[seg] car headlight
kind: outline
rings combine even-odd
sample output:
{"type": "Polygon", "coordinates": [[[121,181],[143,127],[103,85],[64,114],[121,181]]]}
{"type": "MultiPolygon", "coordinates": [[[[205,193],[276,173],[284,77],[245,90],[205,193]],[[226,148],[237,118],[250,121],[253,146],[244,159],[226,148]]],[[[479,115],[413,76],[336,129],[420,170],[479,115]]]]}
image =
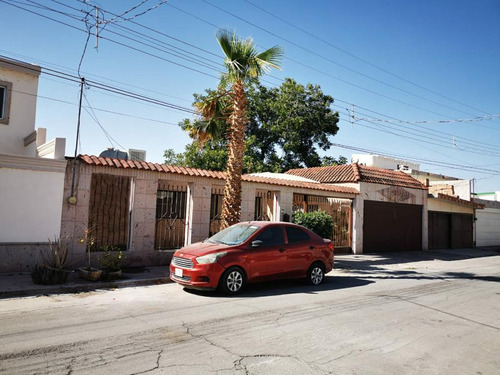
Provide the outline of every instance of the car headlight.
{"type": "Polygon", "coordinates": [[[202,264],[211,264],[216,262],[221,258],[227,254],[227,252],[220,252],[216,253],[210,254],[203,256],[197,257],[196,259],[197,263],[202,264]]]}

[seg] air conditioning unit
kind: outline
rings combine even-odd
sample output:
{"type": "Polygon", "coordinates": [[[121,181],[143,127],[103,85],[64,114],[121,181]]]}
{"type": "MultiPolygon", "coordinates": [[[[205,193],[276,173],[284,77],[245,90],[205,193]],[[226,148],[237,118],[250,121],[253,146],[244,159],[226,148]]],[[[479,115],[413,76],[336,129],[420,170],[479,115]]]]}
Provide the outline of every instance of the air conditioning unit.
{"type": "Polygon", "coordinates": [[[407,173],[411,173],[412,171],[412,170],[409,166],[405,165],[398,165],[397,167],[399,168],[396,168],[400,171],[406,172],[407,173]]]}
{"type": "Polygon", "coordinates": [[[144,150],[133,149],[129,149],[128,152],[128,156],[129,160],[136,161],[146,161],[146,151],[144,150]]]}

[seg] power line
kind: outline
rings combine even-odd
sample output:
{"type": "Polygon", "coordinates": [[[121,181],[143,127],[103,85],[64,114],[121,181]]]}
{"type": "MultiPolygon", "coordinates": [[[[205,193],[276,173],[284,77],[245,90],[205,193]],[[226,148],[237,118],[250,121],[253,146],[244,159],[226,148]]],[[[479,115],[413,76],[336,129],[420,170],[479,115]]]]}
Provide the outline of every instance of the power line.
{"type": "MultiPolygon", "coordinates": [[[[147,121],[152,122],[174,126],[178,126],[178,124],[172,122],[161,120],[145,117],[138,116],[116,111],[96,107],[92,107],[93,111],[97,111],[125,117],[147,121]]],[[[51,101],[59,103],[68,105],[77,106],[77,104],[69,101],[41,95],[20,91],[16,90],[12,90],[12,92],[34,97],[51,101]]],[[[90,109],[90,107],[86,106],[81,107],[85,109],[90,109]]]]}
{"type": "MultiPolygon", "coordinates": [[[[165,107],[192,114],[195,114],[194,110],[161,100],[136,93],[92,80],[85,80],[86,84],[92,87],[124,96],[150,103],[156,104],[165,107]]],[[[57,77],[77,83],[79,82],[79,77],[52,69],[42,67],[42,73],[57,77]]],[[[12,65],[24,67],[21,62],[9,61],[8,63],[12,65]]],[[[35,71],[35,68],[30,68],[35,71]]]]}
{"type": "Polygon", "coordinates": [[[315,35],[304,29],[299,27],[283,18],[276,15],[263,8],[248,0],[243,0],[254,7],[298,30],[319,41],[358,60],[383,72],[399,79],[414,86],[431,93],[435,95],[469,108],[483,113],[488,113],[465,103],[456,100],[420,85],[396,74],[388,70],[370,62],[348,51],[337,46],[330,42],[315,35]]]}
{"type": "Polygon", "coordinates": [[[484,121],[496,119],[500,118],[500,115],[489,115],[485,116],[479,116],[472,118],[459,119],[447,120],[428,120],[414,121],[394,120],[374,119],[370,119],[371,121],[398,124],[416,124],[414,125],[423,124],[439,124],[460,123],[471,122],[484,121]]]}
{"type": "Polygon", "coordinates": [[[391,158],[402,158],[406,160],[420,163],[454,169],[464,170],[474,172],[488,174],[494,173],[496,175],[500,175],[500,171],[485,168],[441,162],[438,162],[431,160],[403,155],[385,152],[378,150],[371,149],[355,146],[336,143],[332,143],[332,146],[340,148],[352,150],[354,151],[372,154],[390,157],[391,158]]]}
{"type": "MultiPolygon", "coordinates": [[[[312,67],[302,63],[298,61],[292,60],[297,63],[302,65],[338,80],[369,92],[386,98],[392,100],[396,101],[402,104],[414,107],[418,109],[446,117],[445,115],[431,111],[397,99],[381,94],[372,90],[367,89],[361,86],[353,84],[347,81],[340,78],[324,72],[322,72],[312,67]]],[[[164,59],[162,57],[145,52],[146,51],[139,50],[139,51],[150,55],[157,58],[164,59]]],[[[148,44],[129,38],[130,40],[147,45],[154,48],[154,47],[148,44]]],[[[122,43],[115,41],[111,39],[106,38],[116,43],[123,45],[122,43]]],[[[131,48],[137,50],[137,49],[128,45],[125,45],[126,47],[131,48]]],[[[195,63],[200,64],[200,62],[191,60],[190,61],[195,63]]],[[[114,33],[116,34],[126,38],[126,37],[118,33],[114,33]]],[[[205,74],[207,73],[201,72],[195,69],[195,71],[205,74]]],[[[51,0],[57,3],[61,3],[56,0],[51,0]]],[[[71,9],[75,10],[76,8],[68,6],[71,9]]],[[[189,67],[179,64],[180,65],[189,69],[189,67]]],[[[168,60],[167,61],[172,63],[172,61],[168,60]]],[[[211,65],[207,67],[212,68],[211,65]]],[[[221,72],[217,69],[218,73],[221,72]]],[[[133,32],[135,31],[128,29],[133,32]]],[[[88,5],[85,1],[84,3],[88,5]]],[[[173,7],[177,9],[179,8],[173,7]]],[[[89,12],[85,12],[86,14],[89,12]]],[[[164,52],[164,50],[160,50],[164,52]]],[[[81,1],[82,0],[76,0],[81,1]]]]}
{"type": "MultiPolygon", "coordinates": [[[[366,88],[330,74],[286,56],[285,59],[317,72],[323,75],[337,80],[357,88],[381,97],[397,102],[401,104],[444,117],[448,117],[446,115],[423,108],[415,105],[366,88]]],[[[340,66],[373,80],[377,81],[377,80],[362,73],[355,71],[348,67],[337,63],[293,42],[267,30],[225,10],[212,4],[205,0],[201,0],[209,5],[249,24],[267,33],[298,47],[340,66]]],[[[198,20],[218,29],[222,29],[220,27],[202,18],[168,3],[167,5],[198,20]]],[[[442,106],[446,106],[436,102],[435,104],[442,106]]],[[[379,81],[381,84],[388,85],[386,83],[379,81]]],[[[400,90],[402,90],[394,86],[393,88],[400,90]]],[[[430,101],[426,97],[425,100],[430,101]]],[[[454,110],[456,109],[449,107],[454,110]]],[[[416,95],[411,93],[410,93],[412,95],[416,95]]]]}
{"type": "Polygon", "coordinates": [[[86,31],[82,30],[80,31],[84,31],[84,32],[86,31]]]}
{"type": "MultiPolygon", "coordinates": [[[[420,162],[431,165],[454,169],[459,169],[481,173],[494,173],[498,175],[499,171],[484,168],[462,165],[440,162],[431,161],[426,159],[420,159],[403,155],[399,155],[398,158],[403,158],[410,161],[414,160],[420,162]]],[[[358,147],[342,145],[337,143],[333,143],[332,146],[351,149],[357,151],[366,152],[374,154],[386,155],[394,158],[394,154],[387,153],[368,149],[363,149],[358,147]]],[[[54,71],[60,74],[60,76],[52,73],[48,74],[61,78],[64,78],[76,83],[78,82],[78,78],[67,74],[63,72],[60,72],[54,71]]],[[[93,109],[96,110],[129,117],[136,117],[122,113],[96,108],[93,109]]],[[[54,100],[63,103],[75,105],[74,103],[66,102],[64,101],[46,97],[42,97],[50,100],[54,100]]],[[[152,119],[141,118],[145,120],[169,124],[169,123],[152,119]]],[[[107,85],[100,88],[106,91],[107,85]]],[[[88,82],[92,85],[96,85],[96,82],[88,82]]],[[[107,90],[113,92],[115,90],[107,90]]],[[[33,93],[28,95],[34,95],[33,93]]]]}
{"type": "MultiPolygon", "coordinates": [[[[132,46],[115,40],[110,38],[101,36],[100,38],[109,41],[113,43],[136,51],[150,56],[161,60],[184,68],[207,76],[213,78],[218,79],[219,77],[188,66],[184,64],[181,64],[166,58],[153,54],[132,46]]],[[[13,4],[5,0],[0,0],[0,2],[4,3],[28,12],[42,17],[50,20],[64,25],[85,33],[88,34],[87,31],[66,23],[30,10],[13,4]]]]}
{"type": "MultiPolygon", "coordinates": [[[[399,135],[387,130],[387,128],[420,137],[426,138],[435,141],[437,137],[441,138],[447,135],[449,140],[453,138],[461,141],[465,144],[471,145],[476,147],[466,146],[468,150],[461,149],[461,151],[471,151],[475,153],[485,154],[489,156],[493,154],[499,155],[500,150],[500,146],[478,141],[463,137],[457,136],[453,134],[427,128],[423,129],[420,127],[417,129],[412,128],[401,123],[389,123],[392,125],[398,124],[400,127],[391,126],[387,125],[385,129],[379,124],[373,122],[366,118],[359,118],[350,113],[349,115],[350,121],[355,120],[356,122],[363,121],[368,122],[377,127],[375,128],[365,125],[362,126],[382,132],[387,131],[385,132],[395,135],[399,135]],[[433,137],[422,136],[422,134],[428,134],[433,137]],[[409,131],[402,130],[399,128],[408,129],[409,131]]],[[[441,146],[445,146],[449,148],[449,141],[441,141],[437,140],[441,142],[441,146]]],[[[331,106],[344,109],[341,107],[335,104],[331,106]]],[[[357,114],[366,115],[363,113],[358,111],[357,114]]]]}
{"type": "Polygon", "coordinates": [[[457,149],[458,151],[469,152],[476,154],[478,154],[495,157],[500,157],[500,151],[486,150],[479,148],[471,147],[461,148],[456,145],[452,146],[448,142],[418,133],[389,126],[382,127],[380,124],[376,124],[365,119],[360,121],[368,122],[376,127],[371,127],[366,125],[360,124],[362,126],[382,132],[390,134],[420,142],[450,149],[457,149]],[[403,134],[410,134],[406,135],[403,134]]]}
{"type": "Polygon", "coordinates": [[[444,104],[435,102],[435,101],[403,89],[375,78],[344,65],[337,62],[316,52],[297,43],[281,36],[260,26],[245,19],[218,6],[213,4],[207,0],[200,0],[203,2],[219,10],[220,11],[230,15],[235,18],[244,22],[268,34],[278,38],[290,44],[324,60],[356,74],[397,90],[416,97],[422,100],[424,100],[436,105],[438,105],[459,112],[466,114],[471,115],[471,114],[444,104]]]}
{"type": "MultiPolygon", "coordinates": [[[[95,24],[102,22],[109,26],[116,27],[141,37],[142,39],[152,41],[157,45],[166,46],[169,52],[176,54],[176,57],[187,58],[191,60],[188,60],[201,65],[202,64],[210,68],[219,72],[220,63],[219,63],[188,51],[163,41],[159,39],[124,26],[116,24],[117,23],[108,24],[108,21],[100,21],[95,18],[95,24]],[[217,66],[214,67],[202,62],[190,59],[190,56],[194,56],[212,63],[217,66]],[[182,51],[177,53],[175,50],[182,51]]],[[[111,32],[114,34],[133,41],[161,51],[166,52],[165,50],[157,48],[151,45],[126,36],[116,32],[111,32]]],[[[90,12],[73,7],[56,0],[50,0],[53,2],[82,13],[91,15],[90,12]]],[[[100,12],[114,14],[104,9],[99,8],[100,12]]],[[[58,12],[57,10],[46,7],[49,10],[58,12]]],[[[114,18],[121,18],[117,14],[114,18]]],[[[124,19],[122,20],[130,21],[130,19],[124,19]]],[[[97,38],[101,37],[97,34],[97,38]]],[[[109,32],[109,27],[107,29],[109,32]]]]}
{"type": "MultiPolygon", "coordinates": [[[[165,33],[144,25],[136,22],[132,20],[129,20],[129,22],[142,28],[147,30],[175,41],[190,47],[206,53],[215,57],[221,58],[222,56],[201,48],[197,46],[181,40],[165,33]]],[[[90,5],[85,1],[87,0],[74,0],[81,3],[82,3],[86,5],[90,5]]],[[[117,15],[111,12],[106,10],[105,12],[110,14],[114,16],[118,16],[117,15]]],[[[62,5],[66,5],[56,0],[50,0],[56,2],[62,5]]],[[[170,4],[166,4],[169,5],[170,7],[170,4]]]]}

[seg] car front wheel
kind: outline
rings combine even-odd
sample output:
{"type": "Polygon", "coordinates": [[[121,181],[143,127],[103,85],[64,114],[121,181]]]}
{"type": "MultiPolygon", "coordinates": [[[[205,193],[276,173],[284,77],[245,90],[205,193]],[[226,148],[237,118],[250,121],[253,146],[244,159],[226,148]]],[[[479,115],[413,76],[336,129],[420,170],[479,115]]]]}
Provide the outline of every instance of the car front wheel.
{"type": "Polygon", "coordinates": [[[238,294],[244,287],[246,283],[246,277],[244,273],[241,268],[235,267],[231,267],[225,271],[221,279],[220,283],[220,287],[221,291],[227,294],[231,295],[238,294]]]}
{"type": "Polygon", "coordinates": [[[308,282],[313,285],[317,285],[321,284],[324,280],[324,269],[323,265],[319,263],[315,263],[309,268],[308,273],[308,282]]]}

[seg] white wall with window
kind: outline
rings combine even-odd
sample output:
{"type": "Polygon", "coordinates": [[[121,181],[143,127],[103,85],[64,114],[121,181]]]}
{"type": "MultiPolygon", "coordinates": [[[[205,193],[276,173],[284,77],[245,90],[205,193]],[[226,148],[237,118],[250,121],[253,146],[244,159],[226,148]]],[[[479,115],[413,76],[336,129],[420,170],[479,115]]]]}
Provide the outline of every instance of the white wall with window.
{"type": "Polygon", "coordinates": [[[40,73],[41,67],[14,60],[0,58],[0,140],[0,153],[15,155],[26,155],[24,139],[34,132],[35,128],[36,107],[38,86],[38,80],[40,73]]]}

